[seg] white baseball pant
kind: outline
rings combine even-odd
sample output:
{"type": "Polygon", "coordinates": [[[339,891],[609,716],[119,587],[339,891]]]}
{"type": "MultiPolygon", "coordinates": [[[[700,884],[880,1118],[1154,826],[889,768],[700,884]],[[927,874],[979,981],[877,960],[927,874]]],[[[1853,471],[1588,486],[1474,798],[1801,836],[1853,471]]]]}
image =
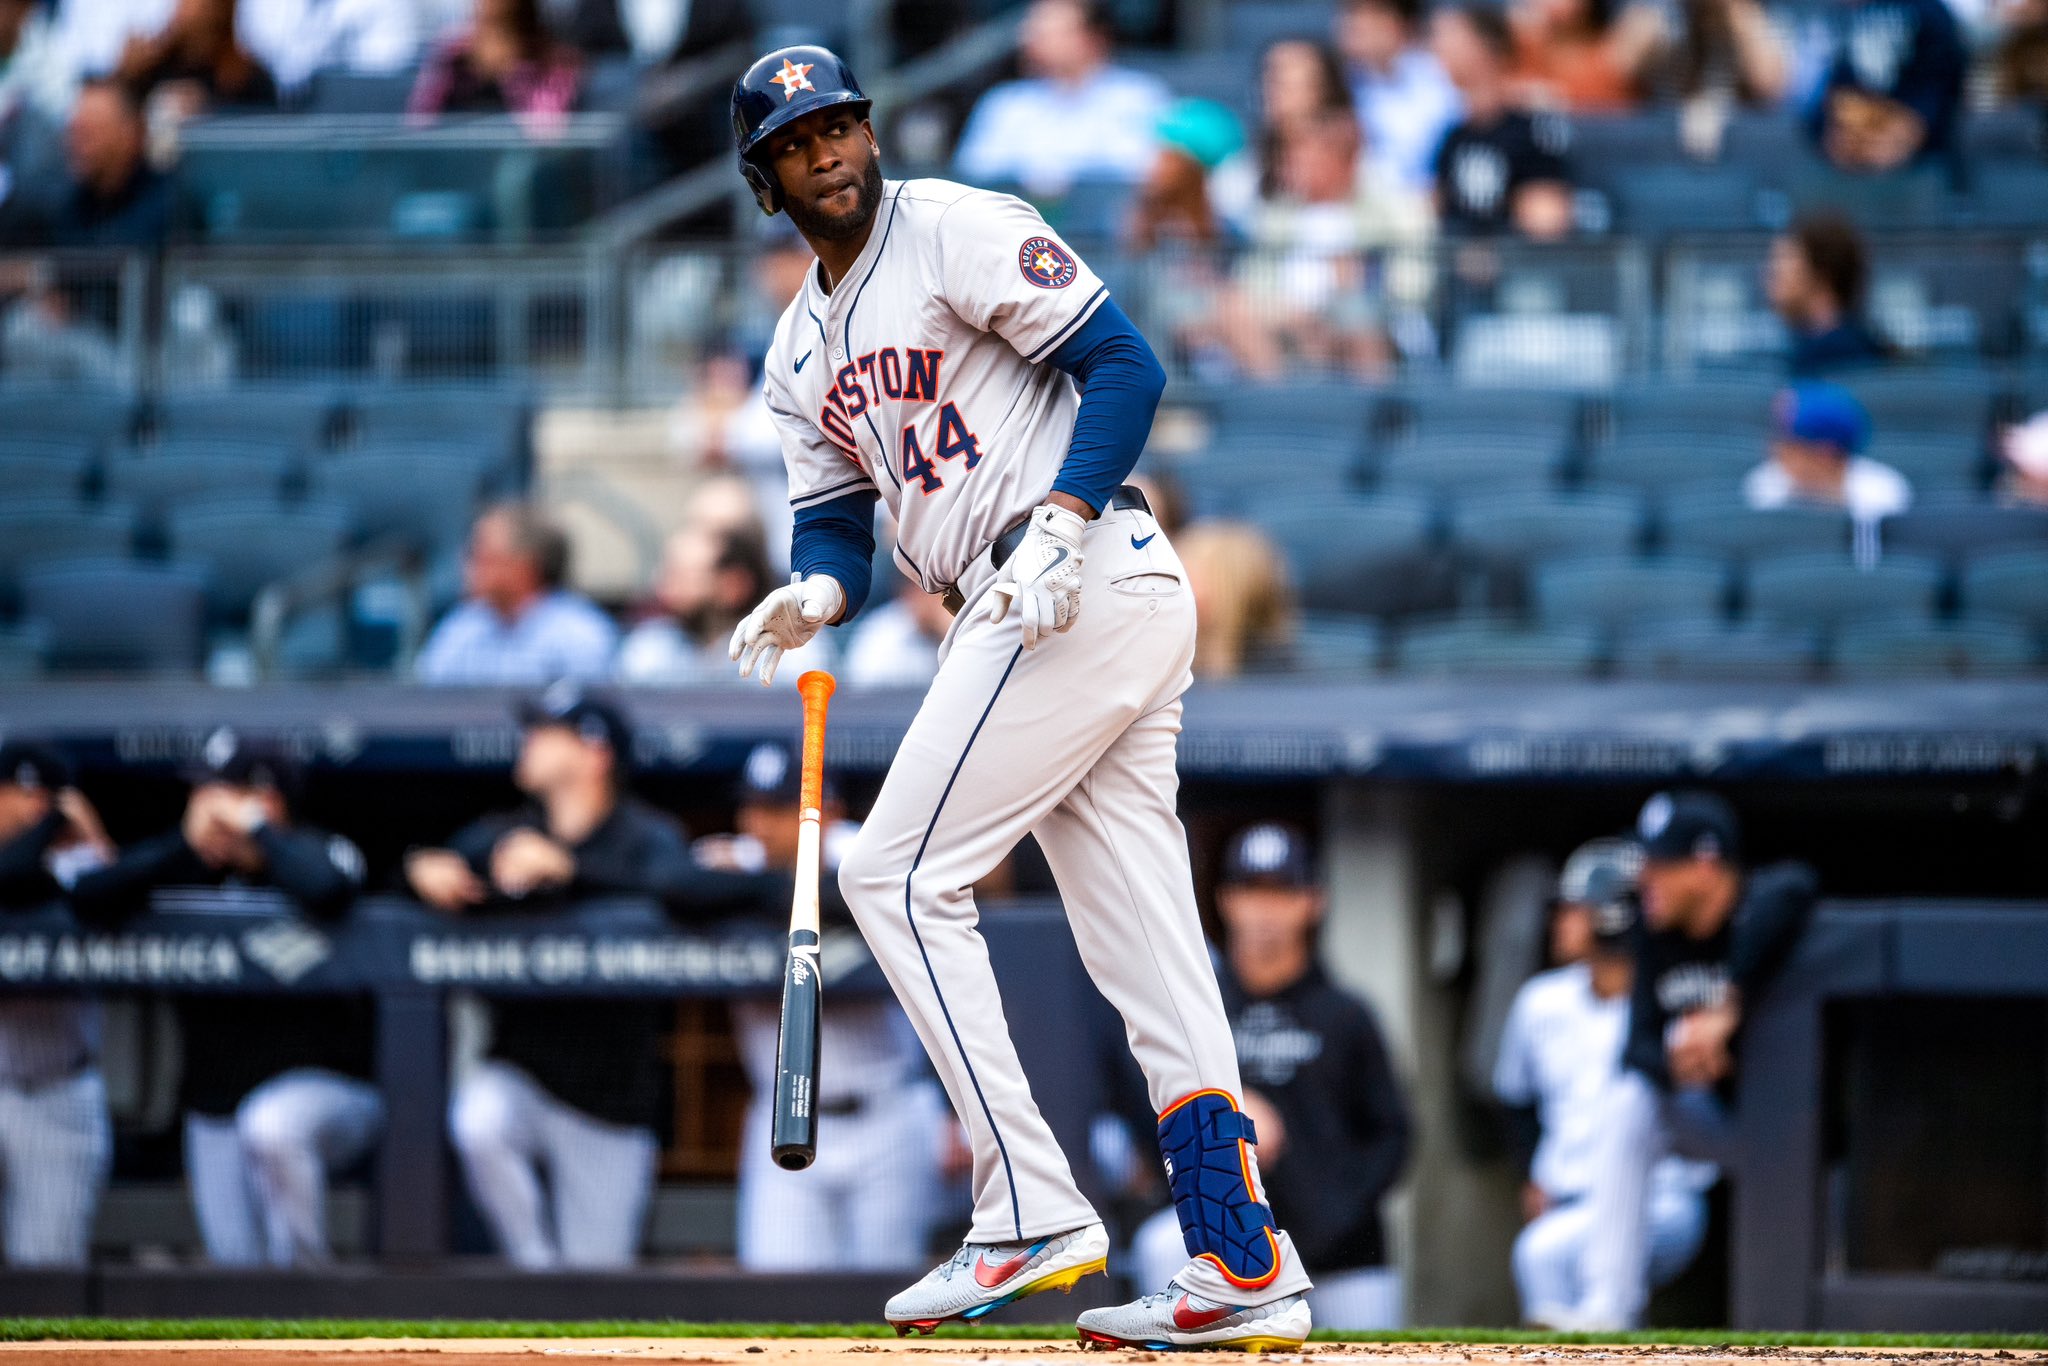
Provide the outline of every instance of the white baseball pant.
{"type": "MultiPolygon", "coordinates": [[[[1583,1198],[1549,1208],[1521,1230],[1514,1243],[1512,1261],[1524,1322],[1548,1326],[1567,1326],[1579,1322],[1587,1295],[1586,1261],[1593,1242],[1594,1216],[1591,1202],[1583,1198]]],[[[1647,1282],[1650,1287],[1662,1286],[1683,1273],[1697,1254],[1705,1235],[1707,1216],[1704,1194],[1687,1185],[1653,1180],[1646,1205],[1647,1282]]]]}
{"type": "MultiPolygon", "coordinates": [[[[974,1160],[972,1242],[1003,1244],[1065,1231],[1097,1220],[1031,1095],[1014,1047],[970,889],[1028,833],[1035,834],[1058,882],[1081,956],[1096,985],[1120,1012],[1156,1111],[1206,1088],[1241,1096],[1235,1050],[1195,905],[1185,832],[1177,817],[1176,737],[1194,649],[1195,611],[1183,568],[1151,515],[1126,509],[1108,513],[1085,528],[1082,610],[1072,629],[1025,651],[1015,613],[999,624],[987,620],[986,589],[994,574],[985,551],[958,584],[966,601],[948,637],[937,676],[902,742],[872,812],[840,869],[840,885],[871,949],[918,1033],[970,1139],[974,1160]]],[[[1244,1295],[1206,1261],[1191,1261],[1180,1278],[1186,1288],[1222,1302],[1241,1302],[1244,1295]]],[[[1283,1232],[1279,1273],[1260,1293],[1261,1302],[1307,1289],[1308,1279],[1283,1232]]]]}
{"type": "Polygon", "coordinates": [[[95,1068],[87,1068],[68,1078],[34,1089],[0,1086],[0,1178],[4,1178],[4,1240],[7,1265],[17,1267],[81,1267],[86,1264],[93,1218],[108,1176],[112,1145],[103,1075],[95,1068]]]}
{"type": "Polygon", "coordinates": [[[651,1129],[607,1124],[559,1101],[521,1069],[497,1060],[477,1062],[457,1087],[450,1102],[449,1129],[472,1196],[505,1256],[520,1269],[619,1269],[633,1264],[652,1189],[658,1150],[651,1129]],[[548,1199],[543,1199],[543,1168],[548,1199]]]}
{"type": "Polygon", "coordinates": [[[1636,1326],[1647,1303],[1652,1277],[1651,1173],[1660,1159],[1671,1153],[1714,1163],[1727,1173],[1739,1165],[1739,1136],[1732,1118],[1711,1090],[1665,1091],[1634,1070],[1623,1070],[1601,1094],[1602,1115],[1593,1184],[1588,1195],[1590,1240],[1583,1264],[1585,1285],[1577,1327],[1618,1330],[1636,1326]]]}
{"type": "Polygon", "coordinates": [[[365,1158],[381,1133],[385,1111],[377,1090],[366,1082],[318,1069],[293,1069],[260,1084],[241,1101],[232,1119],[187,1114],[185,1132],[187,1169],[198,1220],[210,1261],[227,1266],[317,1266],[331,1260],[325,1209],[328,1173],[365,1158]]]}

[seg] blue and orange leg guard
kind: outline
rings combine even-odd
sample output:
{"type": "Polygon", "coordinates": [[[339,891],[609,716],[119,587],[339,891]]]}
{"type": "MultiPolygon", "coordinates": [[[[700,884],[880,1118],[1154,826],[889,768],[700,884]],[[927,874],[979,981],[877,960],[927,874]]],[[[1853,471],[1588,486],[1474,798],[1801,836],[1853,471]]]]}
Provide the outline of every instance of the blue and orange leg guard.
{"type": "Polygon", "coordinates": [[[1240,1111],[1233,1096],[1219,1090],[1203,1090],[1181,1099],[1161,1113],[1157,1130],[1174,1204],[1190,1258],[1212,1263],[1233,1286],[1253,1291],[1269,1285],[1280,1273],[1280,1252],[1271,1208],[1259,1199],[1249,1148],[1258,1141],[1251,1120],[1240,1111]]]}

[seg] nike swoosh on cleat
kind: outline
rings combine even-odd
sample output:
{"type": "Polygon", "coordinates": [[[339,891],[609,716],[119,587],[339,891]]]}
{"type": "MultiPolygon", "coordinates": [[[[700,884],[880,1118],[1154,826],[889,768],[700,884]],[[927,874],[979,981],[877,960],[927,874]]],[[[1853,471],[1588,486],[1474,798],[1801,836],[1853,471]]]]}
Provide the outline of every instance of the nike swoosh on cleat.
{"type": "Polygon", "coordinates": [[[1036,1244],[998,1264],[989,1264],[984,1253],[976,1258],[974,1273],[977,1283],[984,1288],[993,1289],[1003,1284],[1024,1267],[1043,1245],[1036,1244]]]}
{"type": "Polygon", "coordinates": [[[1156,531],[1140,539],[1134,535],[1131,539],[1131,545],[1133,549],[1142,549],[1154,539],[1158,533],[1156,531]]]}
{"type": "Polygon", "coordinates": [[[807,350],[804,355],[796,360],[793,366],[793,372],[799,373],[809,358],[812,353],[807,350]]]}
{"type": "Polygon", "coordinates": [[[1212,1326],[1240,1311],[1228,1306],[1214,1310],[1194,1310],[1184,1294],[1176,1304],[1173,1313],[1173,1319],[1176,1327],[1184,1331],[1193,1331],[1212,1326]]]}

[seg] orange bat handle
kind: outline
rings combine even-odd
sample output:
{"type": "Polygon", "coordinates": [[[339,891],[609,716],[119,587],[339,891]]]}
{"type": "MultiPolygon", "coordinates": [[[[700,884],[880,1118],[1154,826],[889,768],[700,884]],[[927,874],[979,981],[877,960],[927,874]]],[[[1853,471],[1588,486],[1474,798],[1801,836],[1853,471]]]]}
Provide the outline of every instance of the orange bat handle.
{"type": "Polygon", "coordinates": [[[831,673],[819,670],[805,672],[797,682],[803,702],[803,735],[800,802],[803,812],[814,812],[822,809],[826,726],[829,701],[836,689],[836,680],[831,673]]]}

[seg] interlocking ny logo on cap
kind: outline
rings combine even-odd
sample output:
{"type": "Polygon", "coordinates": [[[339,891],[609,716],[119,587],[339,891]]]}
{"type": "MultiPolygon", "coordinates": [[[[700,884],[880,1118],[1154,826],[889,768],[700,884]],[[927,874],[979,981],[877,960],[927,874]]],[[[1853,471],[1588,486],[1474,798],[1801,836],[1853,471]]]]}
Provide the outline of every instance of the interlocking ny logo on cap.
{"type": "Polygon", "coordinates": [[[783,86],[786,100],[792,99],[799,90],[816,90],[808,75],[814,64],[794,63],[785,57],[781,70],[770,78],[771,82],[783,86]]]}

